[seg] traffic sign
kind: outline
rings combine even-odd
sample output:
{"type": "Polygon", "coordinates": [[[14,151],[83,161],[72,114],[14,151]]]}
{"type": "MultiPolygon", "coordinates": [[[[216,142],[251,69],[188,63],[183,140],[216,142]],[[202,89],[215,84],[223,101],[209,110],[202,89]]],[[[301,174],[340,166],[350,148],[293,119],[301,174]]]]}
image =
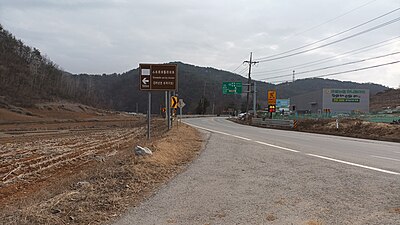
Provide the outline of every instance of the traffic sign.
{"type": "Polygon", "coordinates": [[[174,96],[172,96],[171,99],[171,108],[172,108],[176,109],[178,106],[178,97],[174,96]]]}
{"type": "Polygon", "coordinates": [[[276,105],[268,105],[268,112],[276,112],[276,105]]]}
{"type": "Polygon", "coordinates": [[[269,90],[268,93],[268,104],[271,105],[276,105],[276,90],[269,90]]]}
{"type": "Polygon", "coordinates": [[[242,82],[223,82],[222,88],[223,94],[241,94],[242,92],[242,82]]]}
{"type": "Polygon", "coordinates": [[[139,68],[140,78],[140,90],[177,90],[178,82],[178,72],[176,64],[140,64],[139,68]]]}
{"type": "Polygon", "coordinates": [[[183,99],[179,99],[178,106],[179,108],[183,108],[186,104],[184,103],[183,99]]]}

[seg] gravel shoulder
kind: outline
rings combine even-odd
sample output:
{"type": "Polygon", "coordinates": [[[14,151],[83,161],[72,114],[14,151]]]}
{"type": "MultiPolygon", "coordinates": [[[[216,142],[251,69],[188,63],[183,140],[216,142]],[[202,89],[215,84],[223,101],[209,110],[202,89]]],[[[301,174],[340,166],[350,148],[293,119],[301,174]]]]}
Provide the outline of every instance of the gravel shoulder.
{"type": "Polygon", "coordinates": [[[120,220],[116,221],[113,225],[138,224],[258,224],[397,224],[400,219],[400,198],[399,193],[400,181],[397,176],[384,175],[353,167],[316,159],[224,135],[205,132],[208,136],[205,148],[200,156],[182,173],[176,177],[156,194],[138,206],[129,210],[120,220]]]}

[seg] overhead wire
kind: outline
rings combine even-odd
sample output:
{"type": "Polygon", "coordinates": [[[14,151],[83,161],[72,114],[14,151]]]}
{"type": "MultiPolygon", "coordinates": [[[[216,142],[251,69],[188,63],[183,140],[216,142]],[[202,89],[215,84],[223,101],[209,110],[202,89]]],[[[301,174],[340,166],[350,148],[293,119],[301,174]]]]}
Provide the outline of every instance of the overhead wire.
{"type": "MultiPolygon", "coordinates": [[[[372,57],[360,60],[358,60],[350,62],[334,65],[316,69],[301,72],[297,72],[296,75],[304,74],[308,73],[313,72],[330,69],[338,67],[340,67],[355,64],[372,60],[383,58],[400,54],[400,51],[396,52],[395,52],[383,55],[372,57]]],[[[292,76],[294,74],[290,73],[292,74],[288,74],[282,75],[269,77],[260,79],[260,78],[257,79],[262,80],[263,80],[279,78],[284,77],[292,76]]]]}
{"type": "Polygon", "coordinates": [[[234,72],[240,68],[243,64],[242,62],[238,67],[237,67],[231,72],[234,72]]]}
{"type": "Polygon", "coordinates": [[[291,38],[307,32],[315,29],[329,23],[347,15],[355,11],[372,3],[378,0],[371,0],[373,1],[368,1],[368,2],[361,5],[335,17],[326,21],[316,25],[312,27],[299,32],[289,36],[287,39],[289,39],[291,38]]]}
{"type": "MultiPolygon", "coordinates": [[[[396,18],[368,29],[362,31],[343,38],[321,45],[308,49],[285,55],[284,54],[298,50],[315,44],[334,36],[337,36],[337,34],[333,35],[329,37],[297,48],[281,53],[265,57],[255,59],[260,62],[265,62],[286,58],[315,50],[321,48],[334,44],[341,42],[360,35],[370,32],[383,27],[387,26],[400,20],[400,16],[396,18]],[[279,56],[279,55],[283,55],[284,56],[279,56]],[[275,57],[278,56],[280,57],[275,57]]],[[[400,8],[395,9],[400,11],[400,8]]]]}
{"type": "Polygon", "coordinates": [[[242,69],[238,74],[243,75],[242,73],[246,71],[247,71],[248,68],[246,67],[242,69]]]}
{"type": "Polygon", "coordinates": [[[253,74],[258,74],[265,75],[277,73],[289,70],[306,68],[332,61],[342,58],[346,56],[350,56],[358,54],[365,52],[385,46],[393,43],[398,41],[400,40],[395,40],[400,38],[400,36],[395,36],[397,37],[392,38],[370,45],[360,48],[345,52],[334,56],[321,59],[305,63],[299,64],[293,66],[289,66],[277,69],[270,70],[258,71],[253,72],[253,74]]]}
{"type": "MultiPolygon", "coordinates": [[[[338,72],[321,75],[316,76],[304,77],[304,79],[309,78],[319,78],[344,74],[348,73],[361,71],[371,69],[395,64],[400,63],[400,60],[395,61],[390,62],[382,64],[381,64],[365,67],[349,70],[338,72]]],[[[292,81],[293,80],[284,80],[282,81],[275,81],[271,83],[280,83],[292,81]]]]}
{"type": "Polygon", "coordinates": [[[295,48],[281,53],[275,54],[269,56],[257,58],[256,60],[261,60],[270,58],[274,57],[295,51],[301,49],[308,47],[327,40],[340,35],[348,32],[365,25],[381,18],[400,10],[400,7],[374,18],[369,20],[365,22],[352,27],[345,30],[332,35],[314,42],[295,48]]]}
{"type": "Polygon", "coordinates": [[[318,49],[335,44],[352,38],[378,29],[389,25],[396,22],[400,21],[400,17],[398,17],[396,18],[391,20],[373,27],[362,31],[343,38],[318,46],[308,49],[300,51],[290,54],[277,57],[274,57],[270,56],[273,58],[268,57],[264,57],[264,59],[260,60],[261,59],[257,59],[258,62],[265,62],[272,61],[276,60],[290,57],[305,53],[318,49]]]}

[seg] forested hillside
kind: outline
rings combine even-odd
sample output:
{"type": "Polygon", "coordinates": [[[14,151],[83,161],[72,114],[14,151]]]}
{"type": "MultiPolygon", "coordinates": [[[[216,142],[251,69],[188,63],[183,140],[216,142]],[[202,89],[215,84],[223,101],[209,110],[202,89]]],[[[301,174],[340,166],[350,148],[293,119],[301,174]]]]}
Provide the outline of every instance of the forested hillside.
{"type": "MultiPolygon", "coordinates": [[[[139,84],[138,69],[134,69],[123,74],[95,75],[82,74],[78,75],[73,75],[60,69],[56,64],[42,54],[38,49],[27,46],[21,41],[16,39],[12,34],[5,30],[0,26],[0,97],[11,104],[22,106],[29,106],[38,102],[64,100],[82,103],[96,107],[127,111],[133,111],[146,112],[147,96],[145,92],[139,91],[139,84]]],[[[246,95],[222,95],[222,81],[238,81],[247,82],[246,78],[233,73],[212,68],[199,67],[179,62],[174,62],[178,65],[179,73],[179,97],[184,99],[186,106],[183,112],[190,113],[197,113],[204,100],[207,113],[220,113],[228,109],[245,110],[246,95]]],[[[388,88],[381,85],[373,84],[358,84],[358,83],[316,78],[299,80],[292,82],[275,85],[257,80],[257,101],[260,108],[267,107],[267,90],[276,89],[278,98],[286,98],[326,88],[363,88],[370,89],[371,96],[388,88]]],[[[153,92],[153,113],[158,113],[164,102],[164,92],[153,92]]],[[[244,85],[243,92],[248,89],[244,85]]]]}
{"type": "Polygon", "coordinates": [[[28,106],[34,103],[46,101],[52,101],[64,99],[95,105],[98,103],[96,96],[91,86],[92,78],[74,76],[63,71],[54,63],[40,52],[38,49],[24,45],[22,41],[17,39],[0,25],[0,84],[1,82],[0,95],[7,101],[15,105],[28,106]]]}

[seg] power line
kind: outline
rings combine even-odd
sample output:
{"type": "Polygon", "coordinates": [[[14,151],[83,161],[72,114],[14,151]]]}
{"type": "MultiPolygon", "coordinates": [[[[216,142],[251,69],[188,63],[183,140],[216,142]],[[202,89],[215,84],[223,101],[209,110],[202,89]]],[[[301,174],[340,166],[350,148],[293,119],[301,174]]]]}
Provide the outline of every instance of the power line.
{"type": "Polygon", "coordinates": [[[247,71],[247,67],[243,68],[240,72],[237,73],[243,75],[242,73],[246,71],[247,71]]]}
{"type": "Polygon", "coordinates": [[[336,20],[353,12],[374,2],[378,0],[373,0],[371,1],[370,1],[357,7],[350,10],[333,18],[319,24],[307,29],[294,34],[288,37],[289,40],[291,38],[307,32],[315,29],[326,24],[336,20]]]}
{"type": "MultiPolygon", "coordinates": [[[[302,79],[311,78],[318,78],[332,76],[349,73],[354,72],[356,72],[371,69],[395,64],[400,63],[400,60],[396,61],[393,61],[388,63],[380,64],[372,66],[360,68],[355,69],[351,70],[344,71],[338,72],[322,75],[317,76],[305,77],[302,79]]],[[[282,81],[275,81],[272,83],[277,83],[288,82],[292,80],[284,80],[282,81]]]]}
{"type": "Polygon", "coordinates": [[[280,53],[264,57],[262,57],[256,60],[270,59],[268,58],[270,58],[282,55],[301,49],[305,48],[310,46],[324,41],[340,35],[348,32],[355,29],[372,22],[381,18],[397,11],[400,10],[400,6],[399,8],[395,9],[384,14],[367,21],[358,25],[354,26],[350,28],[335,34],[319,40],[293,49],[280,53]]]}
{"type": "Polygon", "coordinates": [[[268,59],[259,60],[260,63],[263,62],[273,61],[276,60],[290,57],[308,52],[334,44],[344,41],[349,39],[372,31],[389,25],[393,23],[398,22],[400,19],[400,17],[397,17],[397,18],[378,25],[368,29],[349,36],[343,38],[335,41],[331,42],[315,47],[301,51],[279,57],[269,58],[273,56],[267,57],[263,57],[266,58],[268,59]]]}
{"type": "Polygon", "coordinates": [[[244,63],[241,64],[236,68],[231,72],[234,72],[240,68],[243,64],[244,63]]]}
{"type": "MultiPolygon", "coordinates": [[[[368,51],[388,45],[393,43],[393,40],[400,38],[400,36],[396,36],[398,37],[391,38],[387,40],[383,41],[370,45],[357,49],[346,52],[332,57],[328,57],[323,59],[318,60],[309,62],[286,67],[277,69],[253,72],[253,74],[261,74],[261,73],[265,75],[288,70],[305,68],[325,63],[330,61],[334,61],[341,58],[345,56],[349,56],[357,54],[368,51]],[[383,45],[382,46],[383,43],[387,43],[383,45]],[[349,54],[352,53],[354,54],[349,54]]],[[[395,42],[399,40],[394,41],[395,42]]]]}
{"type": "MultiPolygon", "coordinates": [[[[338,67],[364,62],[371,60],[388,57],[391,56],[398,54],[400,54],[400,51],[396,52],[395,52],[388,54],[378,56],[360,60],[344,63],[335,65],[311,70],[300,72],[296,72],[296,75],[319,71],[333,68],[338,67]]],[[[288,74],[276,76],[265,78],[260,79],[260,80],[264,80],[278,78],[291,76],[294,74],[290,73],[292,74],[288,74]]]]}

